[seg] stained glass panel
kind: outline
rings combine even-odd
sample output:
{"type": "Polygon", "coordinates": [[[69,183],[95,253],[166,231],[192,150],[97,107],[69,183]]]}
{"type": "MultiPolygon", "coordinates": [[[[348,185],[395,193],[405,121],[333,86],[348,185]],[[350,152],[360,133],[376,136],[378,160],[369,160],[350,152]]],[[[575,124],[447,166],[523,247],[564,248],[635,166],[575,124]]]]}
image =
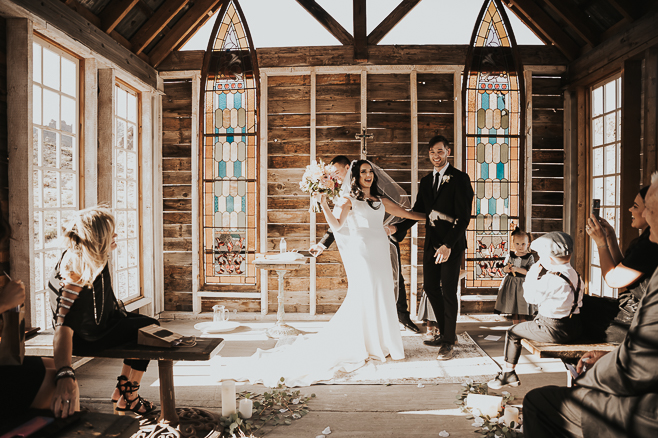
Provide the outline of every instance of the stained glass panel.
{"type": "Polygon", "coordinates": [[[258,83],[253,55],[249,44],[250,40],[238,5],[230,1],[219,14],[214,33],[205,80],[204,100],[203,181],[203,217],[204,271],[206,284],[256,284],[255,268],[252,263],[255,252],[256,174],[256,132],[257,87],[258,83]]]}
{"type": "Polygon", "coordinates": [[[503,276],[503,262],[509,250],[510,233],[520,223],[521,215],[520,185],[522,178],[522,139],[520,131],[522,116],[522,80],[514,56],[514,40],[506,17],[498,1],[490,0],[481,10],[481,21],[477,24],[472,41],[470,67],[465,74],[466,132],[466,169],[473,183],[475,193],[472,219],[467,232],[468,247],[466,256],[467,288],[489,288],[498,287],[503,276]]]}

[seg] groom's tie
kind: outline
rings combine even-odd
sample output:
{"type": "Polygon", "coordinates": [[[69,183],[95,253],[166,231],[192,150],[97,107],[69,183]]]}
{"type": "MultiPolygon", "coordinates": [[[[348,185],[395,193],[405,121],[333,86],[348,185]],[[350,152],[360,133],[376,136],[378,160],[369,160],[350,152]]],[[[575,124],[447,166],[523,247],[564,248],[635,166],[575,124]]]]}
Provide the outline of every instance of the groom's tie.
{"type": "Polygon", "coordinates": [[[433,190],[433,194],[434,198],[436,198],[438,190],[440,175],[440,174],[438,171],[434,176],[433,187],[432,185],[433,190]]]}

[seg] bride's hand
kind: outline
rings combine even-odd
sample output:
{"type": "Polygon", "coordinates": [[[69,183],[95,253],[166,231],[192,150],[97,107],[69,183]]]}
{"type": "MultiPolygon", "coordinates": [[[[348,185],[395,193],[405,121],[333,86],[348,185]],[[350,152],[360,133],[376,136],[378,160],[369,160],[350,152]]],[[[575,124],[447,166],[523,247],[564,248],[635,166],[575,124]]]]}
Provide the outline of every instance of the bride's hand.
{"type": "Polygon", "coordinates": [[[315,201],[321,204],[325,204],[326,202],[326,194],[324,193],[315,192],[312,196],[315,201]]]}

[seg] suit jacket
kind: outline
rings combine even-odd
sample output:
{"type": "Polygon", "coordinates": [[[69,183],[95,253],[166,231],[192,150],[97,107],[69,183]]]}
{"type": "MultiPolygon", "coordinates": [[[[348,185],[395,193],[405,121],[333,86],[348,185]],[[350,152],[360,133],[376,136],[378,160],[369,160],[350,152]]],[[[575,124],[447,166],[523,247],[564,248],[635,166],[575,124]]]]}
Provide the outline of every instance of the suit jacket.
{"type": "MultiPolygon", "coordinates": [[[[425,250],[436,249],[443,245],[449,246],[452,250],[451,256],[460,254],[466,247],[466,237],[465,232],[471,219],[472,203],[474,194],[469,175],[449,165],[444,174],[444,179],[435,193],[433,189],[433,172],[422,178],[420,182],[419,190],[413,210],[427,215],[425,226],[426,230],[425,250]]],[[[417,222],[412,220],[405,220],[397,227],[405,231],[417,222]]]]}
{"type": "Polygon", "coordinates": [[[658,437],[658,269],[653,275],[626,337],[620,346],[597,361],[593,367],[576,380],[576,384],[589,392],[582,398],[583,407],[582,426],[584,437],[658,437]]]}

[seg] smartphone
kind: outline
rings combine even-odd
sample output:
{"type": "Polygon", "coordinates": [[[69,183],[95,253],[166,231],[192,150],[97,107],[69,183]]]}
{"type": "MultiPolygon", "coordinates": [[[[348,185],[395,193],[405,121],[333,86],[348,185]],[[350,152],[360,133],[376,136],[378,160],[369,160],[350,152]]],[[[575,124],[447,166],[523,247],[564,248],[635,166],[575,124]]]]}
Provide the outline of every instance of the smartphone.
{"type": "Polygon", "coordinates": [[[572,364],[568,363],[566,363],[566,366],[570,373],[573,379],[577,378],[579,375],[579,374],[576,370],[576,369],[572,364]]]}
{"type": "Polygon", "coordinates": [[[600,199],[593,199],[592,206],[592,214],[598,219],[600,219],[600,199]]]}

